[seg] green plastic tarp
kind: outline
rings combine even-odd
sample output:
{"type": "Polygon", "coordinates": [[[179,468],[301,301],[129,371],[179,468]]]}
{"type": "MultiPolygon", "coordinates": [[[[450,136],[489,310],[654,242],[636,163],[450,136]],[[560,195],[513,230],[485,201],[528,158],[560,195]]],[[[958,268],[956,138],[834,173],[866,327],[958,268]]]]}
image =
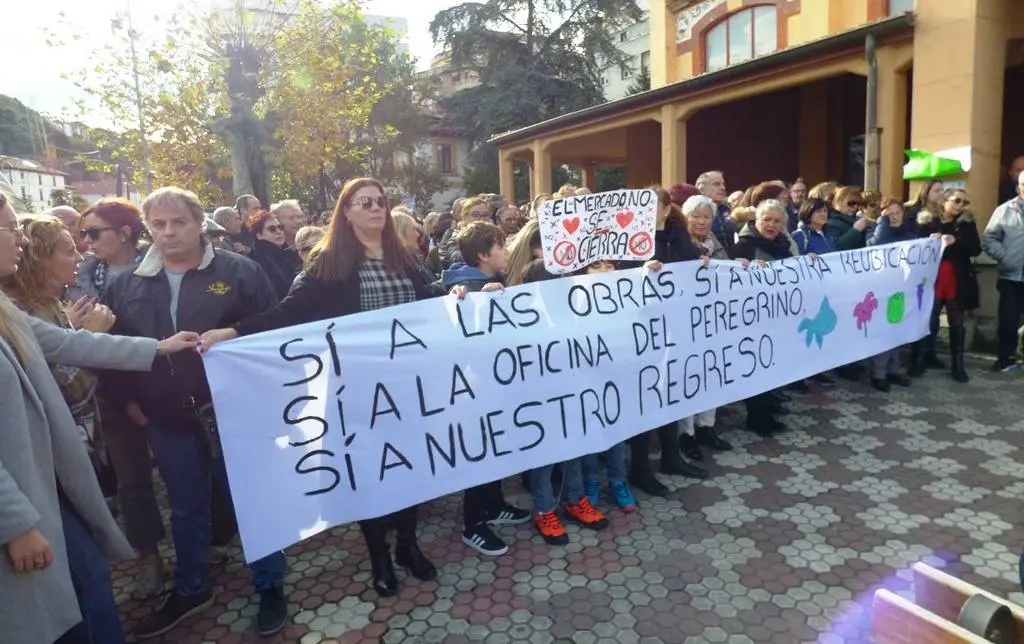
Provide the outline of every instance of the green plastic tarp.
{"type": "Polygon", "coordinates": [[[914,180],[927,180],[962,175],[966,173],[960,161],[936,155],[926,151],[908,148],[905,152],[909,160],[904,166],[903,179],[907,181],[914,180]]]}

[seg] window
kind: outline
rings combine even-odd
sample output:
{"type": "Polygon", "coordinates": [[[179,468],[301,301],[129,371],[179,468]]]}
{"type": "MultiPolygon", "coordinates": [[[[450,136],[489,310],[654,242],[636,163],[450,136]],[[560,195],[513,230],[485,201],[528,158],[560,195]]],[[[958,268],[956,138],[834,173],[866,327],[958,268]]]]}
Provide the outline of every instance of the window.
{"type": "Polygon", "coordinates": [[[635,57],[632,57],[624,63],[621,67],[621,79],[626,80],[632,77],[634,72],[635,57]]]}
{"type": "Polygon", "coordinates": [[[889,11],[890,16],[909,12],[914,10],[914,0],[890,0],[889,11]]]}
{"type": "Polygon", "coordinates": [[[454,174],[454,168],[452,146],[445,144],[438,146],[438,163],[440,170],[443,174],[449,175],[454,174]]]}
{"type": "Polygon", "coordinates": [[[771,53],[777,49],[777,9],[773,6],[760,6],[735,13],[706,32],[705,39],[705,71],[712,72],[728,66],[748,61],[755,57],[771,53]]]}
{"type": "Polygon", "coordinates": [[[629,31],[625,30],[619,33],[619,42],[622,43],[626,42],[628,39],[628,32],[629,31]]]}
{"type": "Polygon", "coordinates": [[[44,202],[46,201],[44,194],[44,191],[41,187],[39,190],[39,201],[44,202]]]}
{"type": "Polygon", "coordinates": [[[650,66],[650,51],[646,51],[641,54],[640,65],[641,70],[645,71],[649,70],[650,66]]]}

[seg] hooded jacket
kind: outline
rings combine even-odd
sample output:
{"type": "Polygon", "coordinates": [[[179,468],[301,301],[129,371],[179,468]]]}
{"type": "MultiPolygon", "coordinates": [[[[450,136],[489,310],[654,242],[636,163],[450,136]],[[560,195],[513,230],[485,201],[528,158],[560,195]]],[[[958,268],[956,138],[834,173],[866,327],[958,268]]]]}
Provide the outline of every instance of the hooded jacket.
{"type": "Polygon", "coordinates": [[[452,287],[460,285],[465,287],[470,292],[480,292],[487,283],[496,282],[504,284],[504,279],[501,275],[488,276],[478,268],[462,262],[457,262],[450,268],[442,271],[441,284],[445,291],[449,291],[452,287]]]}
{"type": "Polygon", "coordinates": [[[996,207],[984,232],[984,251],[998,262],[998,278],[1016,282],[1024,282],[1024,199],[1016,197],[996,207]]]}
{"type": "Polygon", "coordinates": [[[824,230],[819,232],[815,230],[804,222],[800,222],[797,230],[792,233],[792,238],[800,255],[813,253],[819,255],[835,252],[837,249],[834,241],[828,237],[824,230]]]}

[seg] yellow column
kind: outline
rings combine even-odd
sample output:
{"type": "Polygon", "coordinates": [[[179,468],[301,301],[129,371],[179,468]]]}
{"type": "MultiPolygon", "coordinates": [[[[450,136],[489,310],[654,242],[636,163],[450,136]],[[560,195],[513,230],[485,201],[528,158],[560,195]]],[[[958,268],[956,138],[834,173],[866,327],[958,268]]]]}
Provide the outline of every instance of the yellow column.
{"type": "Polygon", "coordinates": [[[531,179],[533,196],[543,193],[550,193],[552,190],[551,184],[552,178],[552,173],[550,153],[547,146],[540,138],[532,142],[533,160],[531,179]]]}
{"type": "Polygon", "coordinates": [[[516,203],[514,172],[514,162],[510,153],[506,150],[499,149],[499,186],[500,194],[507,199],[509,203],[516,203]]]}
{"type": "Polygon", "coordinates": [[[1012,27],[1013,0],[975,0],[968,2],[950,2],[946,0],[917,0],[913,51],[914,67],[913,81],[912,146],[932,152],[967,146],[971,149],[971,163],[967,183],[979,228],[984,227],[996,203],[1001,164],[1001,135],[1006,44],[1012,27]],[[950,46],[955,42],[963,43],[961,47],[950,46]]]}
{"type": "Polygon", "coordinates": [[[898,69],[901,62],[899,49],[891,47],[884,47],[877,50],[878,74],[878,126],[880,130],[880,168],[879,189],[883,194],[901,198],[903,194],[902,168],[904,161],[904,145],[906,141],[906,120],[908,104],[906,74],[898,69]]]}
{"type": "Polygon", "coordinates": [[[677,109],[671,105],[662,106],[661,121],[661,186],[667,189],[677,183],[686,183],[686,120],[681,120],[677,109]]]}
{"type": "Polygon", "coordinates": [[[582,187],[586,187],[592,191],[596,191],[597,187],[596,172],[597,166],[588,161],[581,165],[581,169],[582,187]]]}
{"type": "Polygon", "coordinates": [[[650,5],[649,14],[651,59],[650,64],[651,88],[657,88],[671,83],[679,79],[677,72],[676,39],[676,16],[667,6],[666,0],[654,0],[650,5]]]}
{"type": "Polygon", "coordinates": [[[651,120],[626,126],[626,182],[628,188],[645,188],[660,181],[662,174],[658,123],[651,120]]]}
{"type": "Polygon", "coordinates": [[[827,170],[828,113],[827,94],[827,83],[823,81],[816,81],[799,87],[798,130],[798,162],[799,174],[808,183],[808,188],[829,178],[827,170]]]}

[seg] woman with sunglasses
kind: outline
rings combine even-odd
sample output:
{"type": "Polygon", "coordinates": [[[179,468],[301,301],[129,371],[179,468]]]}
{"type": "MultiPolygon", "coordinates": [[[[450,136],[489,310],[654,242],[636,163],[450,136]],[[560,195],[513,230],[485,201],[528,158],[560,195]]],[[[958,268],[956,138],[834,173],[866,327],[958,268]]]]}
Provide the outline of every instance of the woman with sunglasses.
{"type": "Polygon", "coordinates": [[[140,260],[146,249],[141,240],[146,230],[139,209],[130,201],[114,198],[104,198],[91,206],[82,214],[80,235],[88,244],[89,253],[78,268],[77,289],[68,294],[70,299],[77,300],[80,294],[98,298],[103,294],[106,286],[114,276],[128,269],[140,260]]]}
{"type": "Polygon", "coordinates": [[[865,247],[866,243],[866,232],[870,224],[869,220],[858,215],[863,202],[860,188],[856,186],[842,186],[837,189],[834,194],[829,218],[825,227],[826,235],[835,243],[837,250],[853,250],[865,247]]]}
{"type": "MultiPolygon", "coordinates": [[[[305,270],[279,305],[270,311],[241,321],[232,328],[212,330],[204,333],[202,347],[205,352],[217,342],[269,330],[399,305],[443,294],[429,273],[402,244],[389,213],[389,204],[381,182],[365,177],[350,180],[343,186],[325,238],[309,258],[305,270]]],[[[386,534],[391,528],[397,531],[397,540],[394,562],[420,580],[431,580],[437,577],[437,568],[422,554],[417,541],[417,505],[388,515],[359,522],[370,556],[374,590],[382,597],[394,596],[399,590],[386,534]]]]}
{"type": "Polygon", "coordinates": [[[250,214],[246,222],[246,227],[255,239],[253,250],[249,257],[260,265],[269,277],[278,300],[282,299],[288,292],[296,276],[301,269],[302,263],[296,250],[286,245],[286,232],[276,215],[264,210],[260,210],[250,214]]]}
{"type": "MultiPolygon", "coordinates": [[[[941,236],[946,244],[940,264],[935,286],[935,302],[931,318],[932,333],[937,335],[940,314],[944,307],[949,325],[949,337],[952,379],[965,384],[969,380],[964,361],[966,334],[964,324],[965,313],[980,307],[980,290],[972,259],[980,254],[982,249],[974,217],[967,209],[970,203],[964,190],[958,189],[948,189],[943,192],[941,214],[934,216],[930,211],[922,210],[918,216],[917,226],[919,236],[941,236]]],[[[925,352],[920,347],[912,355],[919,361],[911,366],[911,375],[921,375],[925,365],[921,363],[925,352]]],[[[924,339],[922,343],[934,345],[934,339],[924,339]]]]}

